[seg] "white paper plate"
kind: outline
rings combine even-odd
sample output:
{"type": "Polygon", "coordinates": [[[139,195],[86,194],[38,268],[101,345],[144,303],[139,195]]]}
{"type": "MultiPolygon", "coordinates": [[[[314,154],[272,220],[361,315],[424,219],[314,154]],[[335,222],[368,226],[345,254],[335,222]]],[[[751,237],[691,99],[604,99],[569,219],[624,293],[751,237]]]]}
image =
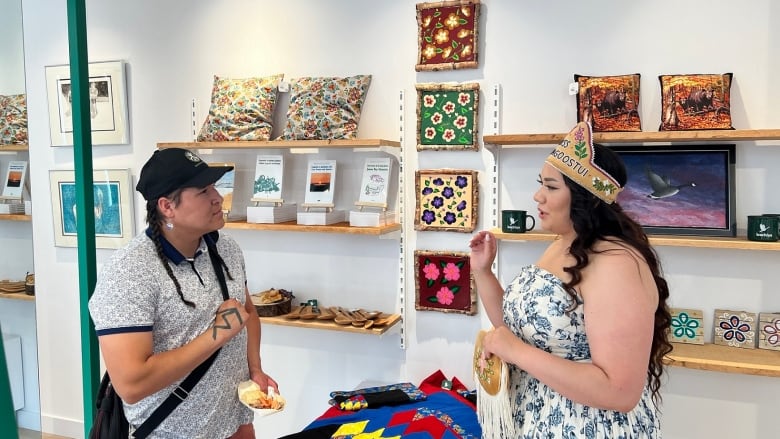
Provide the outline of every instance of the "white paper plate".
{"type": "MultiPolygon", "coordinates": [[[[284,406],[280,409],[261,409],[253,407],[245,402],[242,396],[245,392],[256,390],[261,390],[258,384],[251,380],[240,382],[237,388],[238,394],[239,399],[241,403],[252,410],[256,415],[261,416],[266,416],[278,413],[284,410],[284,406]]],[[[269,393],[273,391],[273,389],[269,387],[269,393]]]]}

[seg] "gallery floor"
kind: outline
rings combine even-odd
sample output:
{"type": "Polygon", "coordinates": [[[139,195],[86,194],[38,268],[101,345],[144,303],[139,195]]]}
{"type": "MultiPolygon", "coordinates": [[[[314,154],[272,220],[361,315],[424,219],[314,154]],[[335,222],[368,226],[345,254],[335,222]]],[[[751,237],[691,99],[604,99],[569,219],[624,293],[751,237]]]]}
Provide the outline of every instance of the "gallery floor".
{"type": "Polygon", "coordinates": [[[38,431],[29,430],[25,429],[19,429],[19,439],[70,439],[65,437],[50,434],[42,433],[38,431]]]}

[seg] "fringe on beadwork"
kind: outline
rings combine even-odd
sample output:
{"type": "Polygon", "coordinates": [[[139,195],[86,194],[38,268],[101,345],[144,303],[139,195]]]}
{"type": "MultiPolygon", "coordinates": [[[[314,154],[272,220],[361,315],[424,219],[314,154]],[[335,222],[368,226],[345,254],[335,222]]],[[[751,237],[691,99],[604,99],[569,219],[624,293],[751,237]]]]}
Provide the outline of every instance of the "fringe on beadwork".
{"type": "Polygon", "coordinates": [[[508,371],[509,367],[505,363],[501,369],[500,385],[498,391],[494,396],[490,394],[481,387],[475,373],[475,378],[477,394],[477,410],[478,420],[482,430],[482,439],[505,439],[515,437],[515,426],[513,421],[512,404],[508,389],[508,371]]]}

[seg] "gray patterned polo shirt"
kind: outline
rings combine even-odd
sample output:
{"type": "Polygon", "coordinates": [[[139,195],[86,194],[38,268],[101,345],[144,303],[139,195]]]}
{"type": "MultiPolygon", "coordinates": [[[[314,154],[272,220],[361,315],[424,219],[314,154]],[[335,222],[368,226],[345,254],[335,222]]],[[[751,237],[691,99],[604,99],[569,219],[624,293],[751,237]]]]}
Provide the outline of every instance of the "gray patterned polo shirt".
{"type": "MultiPolygon", "coordinates": [[[[174,284],[167,274],[148,232],[137,236],[125,247],[116,251],[111,259],[101,269],[93,296],[89,302],[89,308],[98,336],[110,334],[145,331],[152,332],[154,353],[158,353],[174,349],[186,344],[208,329],[223,299],[218,280],[208,254],[205,239],[216,239],[216,248],[228,267],[233,280],[226,279],[230,297],[245,303],[245,265],[241,249],[231,237],[214,233],[203,236],[201,246],[191,263],[163,238],[163,248],[186,299],[196,304],[195,308],[188,307],[177,294],[174,284]]],[[[244,330],[223,346],[215,361],[190,394],[154,431],[148,438],[222,439],[231,436],[240,425],[252,422],[254,414],[238,400],[236,388],[239,382],[249,379],[247,356],[247,330],[244,330]]],[[[124,411],[131,425],[137,427],[158,407],[180,382],[180,380],[134,404],[125,404],[124,411]]]]}

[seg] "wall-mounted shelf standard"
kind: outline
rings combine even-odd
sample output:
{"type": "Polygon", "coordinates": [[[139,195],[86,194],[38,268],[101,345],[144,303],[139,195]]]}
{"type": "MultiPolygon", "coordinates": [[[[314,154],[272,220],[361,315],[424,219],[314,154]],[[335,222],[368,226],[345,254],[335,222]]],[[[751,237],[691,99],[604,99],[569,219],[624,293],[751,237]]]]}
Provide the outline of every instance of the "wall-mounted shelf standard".
{"type": "MultiPolygon", "coordinates": [[[[658,246],[712,248],[730,249],[753,250],[780,251],[780,242],[769,242],[751,241],[743,237],[707,237],[668,235],[649,235],[651,245],[658,246]]],[[[553,241],[557,235],[549,233],[533,231],[525,233],[503,233],[499,228],[491,230],[498,240],[515,241],[553,241]]]]}
{"type": "Polygon", "coordinates": [[[27,144],[0,144],[0,151],[18,151],[16,152],[25,151],[29,151],[29,145],[27,144]]]}
{"type": "Polygon", "coordinates": [[[780,377],[780,351],[775,351],[760,349],[747,349],[711,344],[698,345],[686,344],[673,344],[673,351],[666,356],[665,361],[666,365],[702,370],[774,377],[780,377]]]}
{"type": "Polygon", "coordinates": [[[400,224],[392,224],[376,227],[351,227],[348,222],[342,222],[329,225],[299,225],[294,221],[279,223],[248,223],[245,221],[231,221],[225,223],[225,229],[232,229],[258,230],[277,231],[307,232],[312,233],[332,233],[347,234],[370,235],[380,236],[400,230],[400,224]]]}
{"type": "Polygon", "coordinates": [[[260,317],[260,321],[265,324],[306,328],[322,330],[327,330],[341,332],[349,332],[362,334],[381,335],[385,333],[389,330],[401,320],[401,316],[397,314],[393,314],[387,324],[380,327],[366,329],[349,325],[339,325],[329,321],[313,320],[289,320],[282,317],[260,317]]]}
{"type": "Polygon", "coordinates": [[[31,215],[19,214],[0,214],[0,220],[13,221],[29,221],[33,220],[31,215]]]}
{"type": "Polygon", "coordinates": [[[26,295],[28,294],[21,292],[23,293],[0,293],[0,299],[22,300],[23,301],[35,301],[35,296],[33,295],[26,295]]]}
{"type": "MultiPolygon", "coordinates": [[[[717,130],[683,131],[639,132],[610,132],[593,134],[593,141],[599,143],[688,142],[737,141],[780,140],[780,129],[756,129],[754,130],[717,130]]],[[[539,146],[557,144],[565,137],[566,133],[549,133],[545,134],[523,134],[489,135],[483,136],[483,143],[509,148],[528,146],[534,145],[539,146]]]]}

